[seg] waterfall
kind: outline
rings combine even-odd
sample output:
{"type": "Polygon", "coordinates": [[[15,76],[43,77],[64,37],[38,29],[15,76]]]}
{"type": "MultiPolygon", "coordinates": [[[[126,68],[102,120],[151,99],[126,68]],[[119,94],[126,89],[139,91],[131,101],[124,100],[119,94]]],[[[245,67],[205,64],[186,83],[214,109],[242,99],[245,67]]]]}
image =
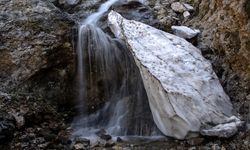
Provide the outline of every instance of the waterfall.
{"type": "Polygon", "coordinates": [[[102,4],[96,13],[94,13],[87,18],[83,23],[84,24],[96,24],[97,22],[104,13],[107,12],[110,7],[115,3],[119,1],[120,0],[108,0],[108,1],[102,4]]]}
{"type": "Polygon", "coordinates": [[[99,10],[80,23],[78,32],[77,51],[77,89],[78,87],[77,106],[78,114],[74,119],[72,126],[74,130],[73,136],[78,137],[89,137],[93,136],[95,132],[101,129],[104,129],[113,136],[125,136],[129,135],[148,136],[158,133],[154,125],[147,98],[145,90],[138,69],[125,44],[120,40],[112,38],[98,27],[97,23],[104,13],[108,11],[111,6],[119,0],[109,0],[100,6],[99,10]],[[91,111],[89,107],[90,103],[94,103],[97,102],[104,103],[98,110],[92,113],[88,113],[91,111]]]}

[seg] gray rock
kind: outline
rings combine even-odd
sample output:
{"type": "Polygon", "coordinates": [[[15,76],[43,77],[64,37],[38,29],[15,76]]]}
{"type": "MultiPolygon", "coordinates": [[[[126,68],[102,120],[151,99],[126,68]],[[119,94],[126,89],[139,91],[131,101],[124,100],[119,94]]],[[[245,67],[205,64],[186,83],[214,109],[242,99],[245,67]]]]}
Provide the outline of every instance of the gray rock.
{"type": "Polygon", "coordinates": [[[187,10],[185,6],[184,8],[184,5],[180,2],[175,2],[171,4],[172,11],[173,9],[175,12],[182,13],[187,10]]]}
{"type": "Polygon", "coordinates": [[[187,11],[186,10],[183,14],[184,19],[185,18],[189,18],[191,14],[187,11]]]}
{"type": "Polygon", "coordinates": [[[194,7],[186,3],[183,3],[183,5],[186,9],[188,11],[194,11],[194,7]]]}
{"type": "Polygon", "coordinates": [[[190,27],[182,26],[172,26],[171,28],[174,34],[182,38],[187,39],[191,39],[198,35],[200,32],[200,30],[194,29],[188,28],[190,27]]]}
{"type": "Polygon", "coordinates": [[[234,135],[238,132],[238,128],[243,126],[243,122],[241,121],[237,118],[233,116],[227,120],[226,123],[220,124],[212,128],[208,129],[203,129],[201,130],[201,134],[207,136],[214,136],[224,138],[228,138],[233,136],[234,135]]]}
{"type": "Polygon", "coordinates": [[[104,129],[100,129],[100,130],[96,132],[96,135],[102,139],[107,141],[112,139],[112,136],[108,134],[107,133],[104,129]]]}
{"type": "Polygon", "coordinates": [[[228,121],[228,116],[232,116],[232,105],[229,98],[224,91],[217,77],[213,71],[212,67],[209,61],[202,57],[200,50],[185,40],[176,36],[159,30],[152,27],[136,21],[124,19],[121,15],[111,10],[108,17],[108,24],[115,36],[125,41],[129,48],[140,71],[146,91],[148,96],[150,107],[155,123],[161,131],[165,135],[181,139],[189,138],[196,135],[200,132],[201,126],[208,123],[217,125],[228,121]]]}

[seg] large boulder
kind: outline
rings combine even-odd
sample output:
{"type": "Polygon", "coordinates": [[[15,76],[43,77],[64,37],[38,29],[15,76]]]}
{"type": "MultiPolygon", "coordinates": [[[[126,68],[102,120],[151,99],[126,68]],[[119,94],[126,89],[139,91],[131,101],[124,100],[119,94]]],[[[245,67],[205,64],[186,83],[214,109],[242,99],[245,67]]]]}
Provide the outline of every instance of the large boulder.
{"type": "MultiPolygon", "coordinates": [[[[213,70],[209,61],[202,57],[200,50],[195,47],[183,39],[139,22],[125,19],[113,10],[108,17],[109,26],[116,37],[124,40],[131,51],[141,74],[146,91],[149,99],[150,107],[155,122],[158,127],[165,135],[177,138],[178,139],[183,139],[195,136],[201,131],[206,131],[214,126],[221,124],[225,125],[232,116],[232,105],[229,98],[225,93],[213,70]]],[[[231,132],[234,130],[225,129],[213,131],[216,132],[231,132]]],[[[238,131],[229,134],[223,133],[226,135],[231,135],[238,131]]],[[[240,124],[233,123],[234,127],[240,124]]],[[[231,123],[235,121],[230,121],[231,123]]],[[[201,132],[205,134],[206,132],[201,132]]]]}
{"type": "Polygon", "coordinates": [[[33,92],[42,96],[46,96],[46,98],[57,98],[61,100],[65,99],[65,89],[68,78],[72,72],[74,58],[73,47],[71,43],[71,28],[74,23],[67,17],[66,13],[62,12],[49,1],[33,0],[1,0],[0,3],[0,69],[0,91],[8,93],[10,92],[23,91],[23,93],[31,93],[33,92]]]}

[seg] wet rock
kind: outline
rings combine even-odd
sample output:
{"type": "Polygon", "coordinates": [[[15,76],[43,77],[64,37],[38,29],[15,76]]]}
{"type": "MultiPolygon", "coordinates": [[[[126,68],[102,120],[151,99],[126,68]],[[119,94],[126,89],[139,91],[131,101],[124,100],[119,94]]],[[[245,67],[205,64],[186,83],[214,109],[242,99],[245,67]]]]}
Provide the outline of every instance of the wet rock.
{"type": "Polygon", "coordinates": [[[185,6],[180,2],[175,2],[171,4],[172,11],[173,9],[175,12],[182,13],[187,10],[185,6]]]}
{"type": "Polygon", "coordinates": [[[15,129],[15,120],[12,116],[7,113],[3,112],[0,112],[0,144],[3,144],[7,142],[12,141],[10,140],[14,137],[13,136],[15,129]]]}
{"type": "Polygon", "coordinates": [[[101,129],[95,133],[97,136],[100,136],[107,133],[105,129],[101,129]]]}
{"type": "MultiPolygon", "coordinates": [[[[158,21],[156,15],[156,13],[149,7],[138,1],[130,1],[126,3],[120,3],[122,4],[113,6],[114,10],[119,13],[123,15],[125,18],[134,20],[142,22],[148,24],[152,26],[157,26],[158,21]]],[[[164,15],[166,15],[165,13],[164,15]]]]}
{"type": "Polygon", "coordinates": [[[108,134],[107,133],[104,129],[102,129],[96,132],[97,137],[98,136],[102,139],[107,141],[112,139],[112,136],[108,134]]]}
{"type": "Polygon", "coordinates": [[[104,134],[100,136],[100,138],[106,140],[107,141],[113,138],[112,137],[112,136],[108,134],[104,134]]]}
{"type": "Polygon", "coordinates": [[[188,28],[190,27],[182,26],[172,26],[171,28],[174,34],[185,39],[191,39],[198,35],[200,32],[200,30],[194,29],[188,28]]]}
{"type": "Polygon", "coordinates": [[[165,135],[180,139],[190,138],[199,134],[202,125],[207,124],[211,124],[217,125],[226,122],[228,118],[232,116],[232,105],[229,98],[224,91],[217,77],[213,71],[211,64],[201,55],[201,51],[183,39],[159,30],[139,22],[125,19],[117,13],[113,11],[109,13],[108,23],[109,21],[109,26],[116,37],[123,39],[130,48],[135,61],[140,71],[149,100],[151,111],[153,115],[154,121],[158,127],[165,135]]]}
{"type": "Polygon", "coordinates": [[[118,137],[117,138],[117,142],[121,143],[122,142],[123,142],[122,138],[118,137]]]}

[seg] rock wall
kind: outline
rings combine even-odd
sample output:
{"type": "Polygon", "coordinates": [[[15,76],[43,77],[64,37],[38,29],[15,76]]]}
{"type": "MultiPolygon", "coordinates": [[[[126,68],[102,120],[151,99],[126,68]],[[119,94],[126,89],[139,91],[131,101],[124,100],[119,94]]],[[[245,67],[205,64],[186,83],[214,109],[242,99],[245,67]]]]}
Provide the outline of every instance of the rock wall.
{"type": "Polygon", "coordinates": [[[214,68],[222,83],[226,91],[229,95],[235,105],[239,112],[244,111],[244,106],[249,104],[242,104],[247,101],[250,102],[250,34],[250,0],[211,0],[209,1],[205,0],[201,0],[195,3],[198,5],[196,15],[191,21],[186,23],[191,26],[195,26],[202,30],[202,33],[199,40],[199,46],[203,51],[204,56],[205,56],[212,61],[214,68]]]}
{"type": "Polygon", "coordinates": [[[70,35],[71,29],[73,22],[67,18],[66,14],[57,9],[50,1],[30,0],[1,0],[0,3],[0,51],[0,91],[7,93],[21,91],[25,93],[31,93],[33,92],[38,95],[48,98],[55,98],[60,99],[65,97],[65,91],[66,85],[74,69],[73,63],[74,64],[73,48],[70,35]]]}

